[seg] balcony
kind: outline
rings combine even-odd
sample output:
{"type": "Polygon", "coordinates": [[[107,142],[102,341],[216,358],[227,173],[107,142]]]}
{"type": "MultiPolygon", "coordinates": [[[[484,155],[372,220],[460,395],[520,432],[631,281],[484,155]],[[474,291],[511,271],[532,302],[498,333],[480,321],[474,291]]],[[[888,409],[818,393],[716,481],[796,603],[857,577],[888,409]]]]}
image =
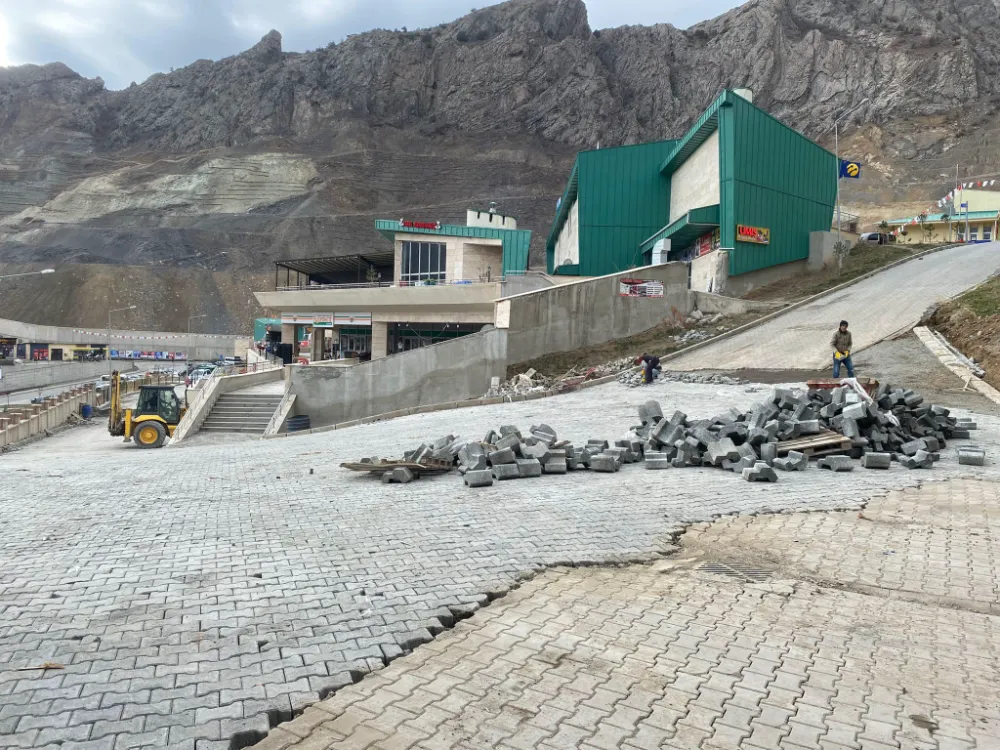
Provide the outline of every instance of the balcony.
{"type": "Polygon", "coordinates": [[[371,313],[374,319],[400,321],[415,320],[430,322],[439,320],[492,323],[494,301],[503,295],[501,281],[483,283],[477,280],[454,280],[434,283],[392,283],[316,284],[280,287],[273,292],[259,292],[254,295],[263,307],[286,313],[353,311],[371,313]]]}

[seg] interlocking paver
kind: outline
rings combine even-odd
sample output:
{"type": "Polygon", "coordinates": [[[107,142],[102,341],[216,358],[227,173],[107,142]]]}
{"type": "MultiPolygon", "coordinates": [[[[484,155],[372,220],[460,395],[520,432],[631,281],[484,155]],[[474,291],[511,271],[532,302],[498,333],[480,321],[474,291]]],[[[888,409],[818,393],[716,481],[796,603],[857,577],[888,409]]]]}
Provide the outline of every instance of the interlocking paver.
{"type": "MultiPolygon", "coordinates": [[[[806,472],[778,485],[751,489],[726,472],[702,468],[671,472],[669,493],[653,472],[633,471],[629,477],[585,474],[499,485],[481,493],[468,492],[454,475],[391,489],[335,468],[339,461],[373,453],[394,454],[448,431],[474,437],[501,423],[527,424],[554,408],[559,418],[544,417],[566,438],[621,434],[634,422],[635,407],[651,394],[669,408],[707,417],[734,405],[747,408],[763,396],[744,388],[673,383],[668,389],[632,390],[612,384],[552,400],[443,412],[347,430],[278,441],[198,444],[150,453],[121,447],[100,429],[83,427],[4,457],[6,474],[26,479],[18,493],[0,493],[6,535],[0,553],[0,726],[13,719],[71,714],[70,726],[123,721],[113,747],[166,728],[170,738],[195,725],[256,733],[270,712],[283,718],[332,690],[378,692],[370,677],[353,686],[348,683],[440,633],[463,605],[473,609],[525,579],[524,573],[565,561],[582,563],[653,559],[683,525],[731,513],[840,508],[856,511],[873,495],[963,473],[948,447],[933,472],[851,472],[831,494],[827,477],[806,472]],[[59,674],[11,672],[47,661],[64,664],[59,674]]],[[[658,704],[634,689],[645,671],[666,676],[663,705],[680,710],[705,690],[748,689],[766,694],[775,674],[791,664],[786,642],[753,627],[767,596],[733,602],[721,593],[657,607],[643,591],[610,612],[596,612],[592,604],[617,573],[592,571],[593,587],[567,585],[559,605],[519,600],[517,616],[490,622],[458,652],[418,658],[424,712],[435,706],[428,696],[441,694],[440,712],[458,716],[474,701],[490,696],[507,668],[570,711],[569,687],[593,702],[599,688],[615,693],[632,709],[658,704]],[[456,700],[455,687],[463,685],[469,702],[456,700]],[[586,667],[566,666],[576,654],[586,667]]],[[[997,594],[990,542],[971,524],[962,531],[969,546],[941,544],[930,531],[907,533],[922,544],[919,582],[943,581],[947,591],[983,602],[997,594]]],[[[978,416],[977,442],[1000,454],[1000,419],[978,416]]],[[[886,580],[899,573],[881,554],[876,569],[886,580]]],[[[969,652],[975,645],[961,636],[947,647],[969,652]]],[[[976,476],[998,477],[1000,469],[990,461],[976,476]]],[[[228,741],[221,735],[195,738],[197,744],[228,741]]],[[[14,725],[19,743],[37,740],[14,725]]],[[[705,692],[701,704],[716,705],[717,695],[705,692]]],[[[978,519],[993,525],[984,501],[978,519]]]]}
{"type": "MultiPolygon", "coordinates": [[[[425,690],[424,715],[402,725],[420,723],[430,735],[419,746],[434,750],[445,747],[508,748],[616,748],[628,750],[651,748],[783,748],[988,747],[1000,725],[995,675],[1000,669],[1000,618],[924,602],[907,602],[798,581],[783,594],[770,593],[760,586],[697,571],[701,545],[682,551],[677,566],[666,575],[648,565],[612,570],[585,568],[552,570],[521,587],[481,616],[484,623],[513,625],[506,630],[530,639],[532,631],[515,631],[519,608],[526,601],[561,610],[562,627],[575,638],[554,658],[543,650],[511,648],[524,660],[519,678],[505,681],[488,700],[493,713],[477,712],[474,695],[460,700],[462,681],[443,684],[440,694],[425,690]],[[718,632],[720,621],[737,612],[743,627],[718,641],[716,661],[701,675],[687,673],[690,660],[637,662],[626,659],[599,660],[597,654],[626,652],[634,636],[628,628],[607,629],[608,622],[636,621],[632,611],[646,609],[673,617],[674,637],[704,638],[706,631],[718,632]],[[531,692],[554,674],[562,690],[534,715],[529,709],[546,693],[531,692]],[[723,663],[744,665],[736,674],[718,671],[723,663]],[[747,677],[760,691],[743,686],[747,677]],[[572,691],[573,684],[592,692],[572,691]]],[[[453,656],[452,644],[461,644],[481,620],[478,613],[458,630],[442,634],[431,657],[417,660],[407,672],[409,684],[432,685],[435,659],[453,656]]],[[[918,506],[925,497],[941,496],[942,486],[924,487],[909,499],[918,506]]],[[[367,681],[347,687],[330,701],[340,705],[367,681]]],[[[466,651],[453,665],[480,664],[466,651]]],[[[951,492],[961,492],[967,483],[953,480],[951,492]]]]}

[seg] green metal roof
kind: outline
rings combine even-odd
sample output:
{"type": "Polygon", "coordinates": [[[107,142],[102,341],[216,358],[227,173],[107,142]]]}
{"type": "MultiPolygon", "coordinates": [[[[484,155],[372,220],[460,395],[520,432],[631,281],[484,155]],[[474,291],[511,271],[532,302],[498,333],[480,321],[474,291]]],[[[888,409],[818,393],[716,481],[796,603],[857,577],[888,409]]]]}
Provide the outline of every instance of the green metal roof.
{"type": "MultiPolygon", "coordinates": [[[[963,211],[947,215],[950,220],[957,222],[964,221],[967,216],[970,220],[989,219],[993,219],[997,218],[1000,212],[994,210],[990,211],[972,211],[967,213],[963,211]]],[[[910,218],[888,220],[886,224],[893,225],[908,225],[912,223],[913,219],[918,217],[908,217],[910,218]]],[[[930,214],[924,218],[926,222],[939,222],[945,220],[945,214],[930,214]]]]}
{"type": "Polygon", "coordinates": [[[395,243],[395,233],[416,234],[423,234],[435,236],[455,236],[473,239],[498,239],[502,241],[503,253],[503,274],[527,270],[532,231],[528,230],[501,229],[486,227],[441,224],[439,229],[430,229],[405,227],[397,220],[376,220],[375,229],[391,242],[395,243]]]}
{"type": "Polygon", "coordinates": [[[646,252],[652,249],[653,245],[661,239],[669,239],[680,247],[685,247],[711,229],[719,226],[719,203],[709,206],[692,209],[671,223],[643,242],[640,247],[641,252],[646,252]]]}
{"type": "Polygon", "coordinates": [[[579,180],[579,154],[575,162],[565,189],[560,201],[556,217],[549,235],[547,239],[547,246],[553,246],[566,221],[573,204],[576,200],[578,196],[579,180]]]}
{"type": "Polygon", "coordinates": [[[728,104],[731,96],[737,96],[728,90],[724,90],[699,118],[660,166],[660,172],[668,175],[677,169],[714,132],[718,129],[718,113],[720,108],[728,104]]]}

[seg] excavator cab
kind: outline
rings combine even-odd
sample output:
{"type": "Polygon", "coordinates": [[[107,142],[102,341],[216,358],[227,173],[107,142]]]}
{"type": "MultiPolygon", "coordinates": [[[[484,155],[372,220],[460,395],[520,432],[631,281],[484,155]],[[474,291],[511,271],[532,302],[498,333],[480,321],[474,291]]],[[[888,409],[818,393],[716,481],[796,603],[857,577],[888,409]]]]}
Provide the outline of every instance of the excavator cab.
{"type": "Polygon", "coordinates": [[[131,439],[141,448],[160,448],[168,436],[172,436],[185,411],[182,407],[173,386],[162,386],[142,385],[140,390],[136,409],[123,409],[121,405],[121,384],[119,373],[113,372],[111,380],[111,389],[109,423],[109,433],[114,436],[122,436],[127,443],[131,439]]]}

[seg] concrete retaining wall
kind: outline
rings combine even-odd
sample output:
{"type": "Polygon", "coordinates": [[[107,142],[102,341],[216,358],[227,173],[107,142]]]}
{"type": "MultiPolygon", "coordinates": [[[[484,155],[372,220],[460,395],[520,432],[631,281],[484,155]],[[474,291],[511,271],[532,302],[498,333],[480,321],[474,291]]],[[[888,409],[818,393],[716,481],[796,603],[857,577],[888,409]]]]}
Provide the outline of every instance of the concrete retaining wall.
{"type": "Polygon", "coordinates": [[[764,302],[747,300],[694,291],[693,295],[695,308],[706,314],[742,315],[754,312],[770,312],[785,306],[780,302],[764,302]]]}
{"type": "Polygon", "coordinates": [[[96,405],[96,396],[94,386],[90,385],[70,389],[55,397],[48,398],[41,404],[34,404],[12,407],[0,413],[0,448],[18,443],[65,424],[71,414],[79,414],[81,404],[96,405]]]}
{"type": "Polygon", "coordinates": [[[264,383],[281,381],[284,376],[283,368],[277,367],[265,371],[211,378],[201,390],[190,389],[189,393],[198,394],[193,397],[189,396],[189,406],[168,445],[176,445],[186,438],[197,433],[221,395],[264,383]]]}
{"type": "Polygon", "coordinates": [[[617,274],[588,279],[497,300],[496,327],[508,331],[507,357],[509,364],[516,364],[549,353],[573,350],[635,335],[651,328],[672,317],[683,317],[692,310],[692,299],[688,292],[688,271],[686,263],[670,263],[662,265],[644,267],[617,274]],[[620,279],[658,280],[664,284],[664,298],[641,298],[620,296],[620,279]]]}
{"type": "MultiPolygon", "coordinates": [[[[0,393],[9,393],[38,388],[44,388],[99,378],[109,373],[109,366],[107,362],[79,362],[53,363],[28,363],[4,367],[0,384],[0,393]]],[[[127,361],[116,362],[113,367],[121,372],[129,372],[137,370],[135,363],[127,361]]]]}
{"type": "Polygon", "coordinates": [[[505,377],[507,362],[508,332],[498,329],[475,334],[346,368],[300,367],[289,371],[289,392],[296,397],[294,410],[297,415],[308,415],[313,426],[322,426],[426,404],[457,401],[482,396],[489,388],[492,377],[505,377]]]}

